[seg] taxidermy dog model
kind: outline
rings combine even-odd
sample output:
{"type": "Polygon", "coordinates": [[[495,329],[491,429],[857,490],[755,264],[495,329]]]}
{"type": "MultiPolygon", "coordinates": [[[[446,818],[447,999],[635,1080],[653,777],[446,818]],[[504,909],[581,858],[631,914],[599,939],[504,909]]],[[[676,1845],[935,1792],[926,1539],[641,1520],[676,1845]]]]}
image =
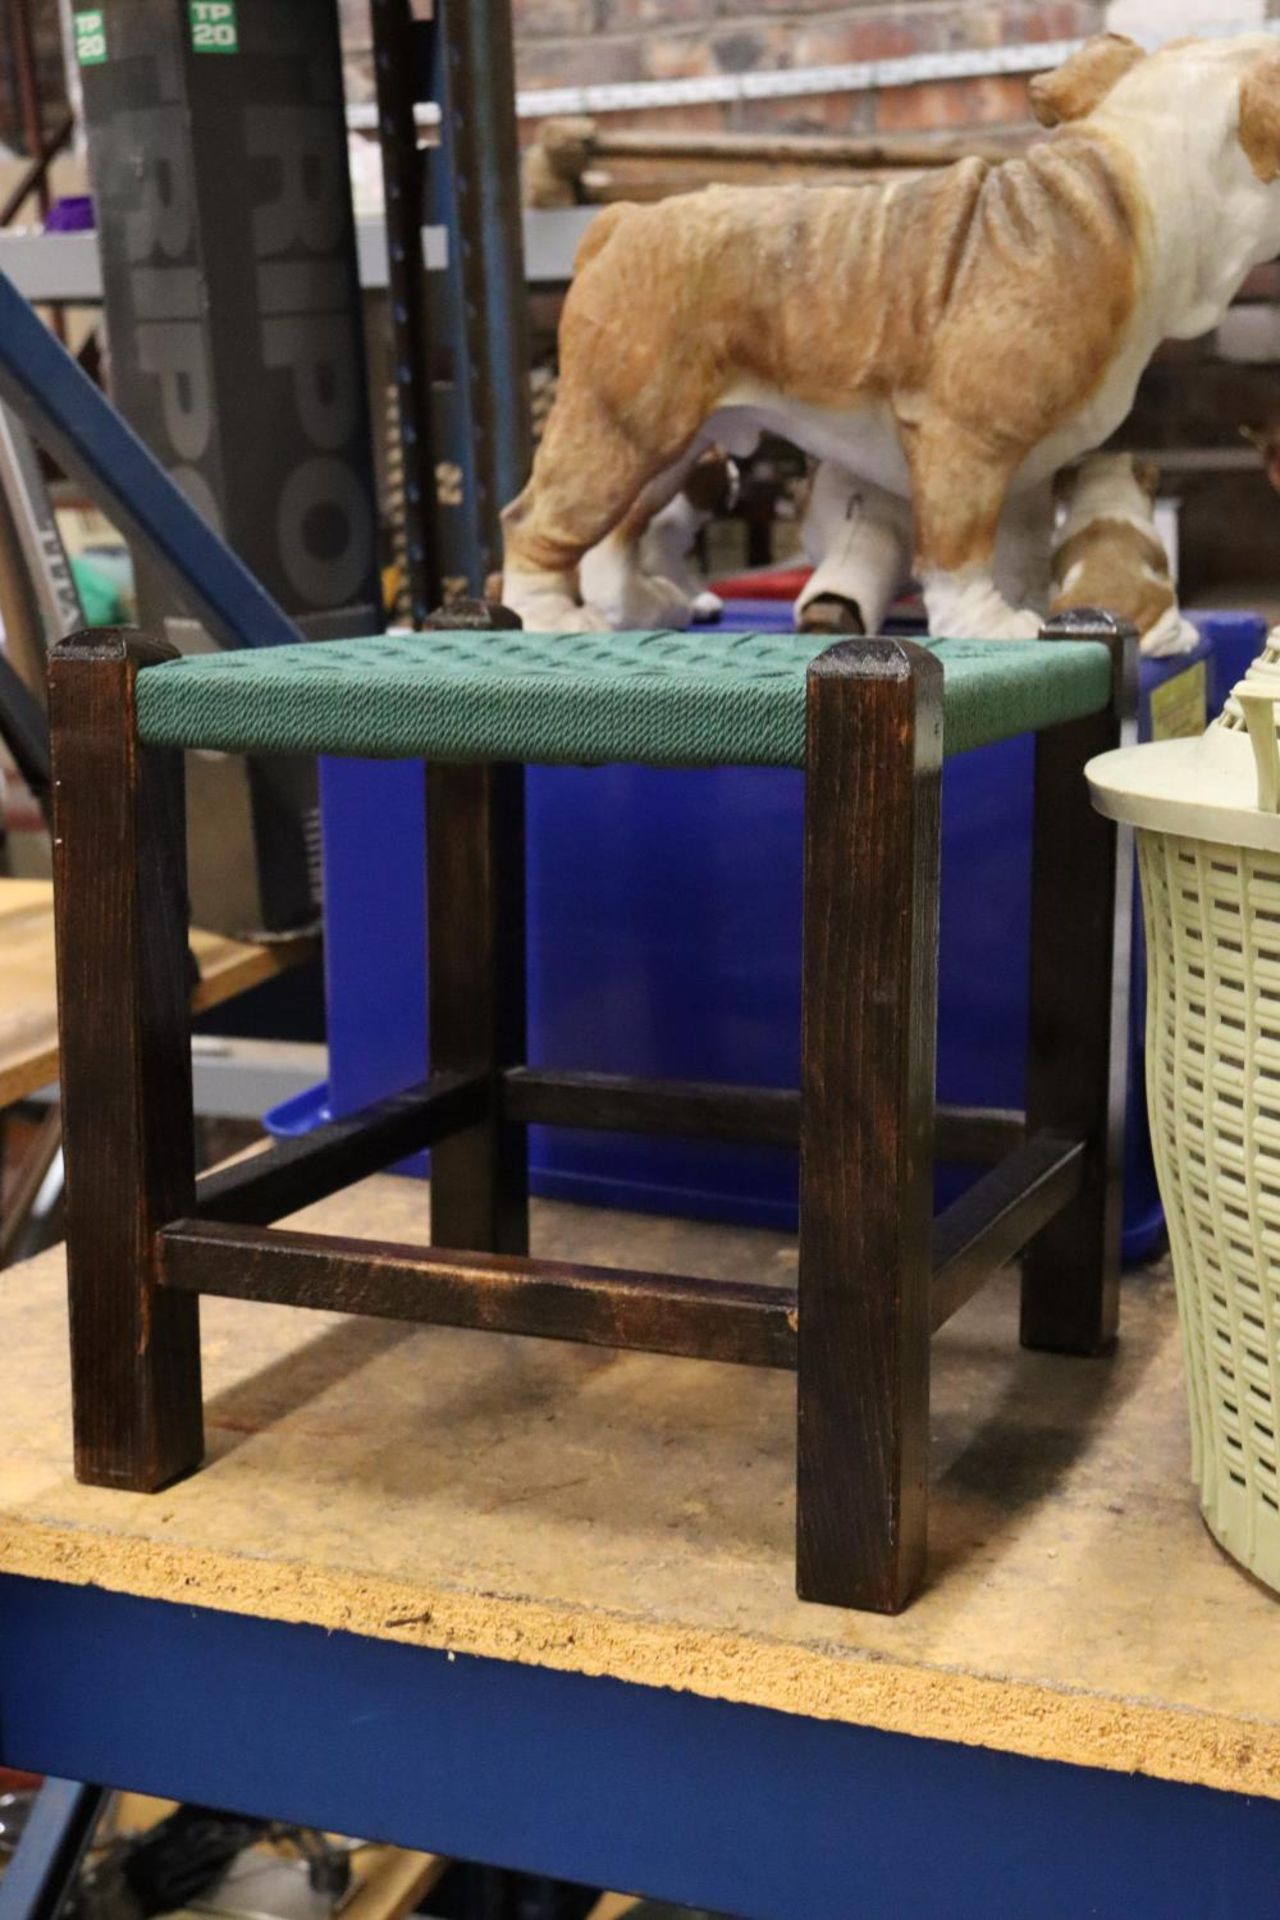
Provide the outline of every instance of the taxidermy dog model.
{"type": "Polygon", "coordinates": [[[560,328],[560,388],[528,487],[505,511],[504,598],[531,629],[587,630],[607,624],[685,624],[689,597],[638,564],[639,538],[709,443],[744,452],[766,427],[914,505],[914,551],[934,635],[1019,638],[1038,632],[1038,615],[1008,601],[995,585],[995,548],[1005,502],[1044,485],[1060,467],[1099,445],[1129,413],[1140,373],[1162,337],[1194,337],[1216,326],[1252,265],[1280,254],[1280,46],[1264,35],[1173,45],[1151,56],[1123,37],[1101,36],[1032,87],[1033,107],[1056,134],[1000,166],[969,159],[938,175],[867,188],[724,188],[600,213],[584,239],[560,328]],[[578,563],[599,542],[611,567],[607,608],[578,604],[578,563]]]}
{"type": "Polygon", "coordinates": [[[1142,654],[1152,657],[1172,656],[1195,647],[1199,637],[1194,626],[1181,614],[1167,555],[1154,523],[1154,502],[1159,477],[1156,469],[1125,455],[1097,454],[1060,480],[1058,494],[1066,513],[1054,537],[1052,613],[1083,607],[1102,608],[1134,624],[1139,634],[1142,654]]]}

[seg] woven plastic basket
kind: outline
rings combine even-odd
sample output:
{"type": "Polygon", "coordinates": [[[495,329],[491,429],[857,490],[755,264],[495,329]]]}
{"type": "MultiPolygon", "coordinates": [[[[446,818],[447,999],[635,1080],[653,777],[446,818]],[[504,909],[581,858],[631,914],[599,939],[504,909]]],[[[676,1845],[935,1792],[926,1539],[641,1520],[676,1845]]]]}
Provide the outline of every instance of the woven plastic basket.
{"type": "Polygon", "coordinates": [[[1148,953],[1147,1094],[1157,1173],[1168,1224],[1186,1357],[1193,1465],[1206,1524],[1228,1554],[1280,1592],[1280,743],[1280,628],[1203,738],[1121,749],[1095,760],[1087,769],[1095,804],[1105,813],[1136,828],[1148,953]]]}

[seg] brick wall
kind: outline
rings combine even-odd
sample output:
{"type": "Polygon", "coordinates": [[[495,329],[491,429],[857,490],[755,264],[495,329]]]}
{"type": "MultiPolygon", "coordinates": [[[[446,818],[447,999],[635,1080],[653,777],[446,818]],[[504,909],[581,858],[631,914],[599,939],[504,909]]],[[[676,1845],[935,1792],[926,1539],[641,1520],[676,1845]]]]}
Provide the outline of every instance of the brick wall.
{"type": "MultiPolygon", "coordinates": [[[[1085,37],[1110,25],[1167,39],[1188,31],[1249,29],[1280,15],[1280,0],[512,0],[520,86],[530,88],[661,80],[814,66],[1085,37]]],[[[862,133],[1006,127],[1026,118],[1026,79],[998,76],[944,81],[867,93],[666,109],[611,115],[609,124],[862,133]]],[[[367,0],[340,0],[351,58],[348,87],[354,97],[369,98],[367,0]]]]}
{"type": "MultiPolygon", "coordinates": [[[[514,0],[520,80],[527,87],[670,79],[828,65],[1077,37],[1099,29],[1106,0],[864,0],[833,5],[826,0],[659,0],[514,0]]],[[[1026,81],[998,76],[883,89],[877,94],[839,94],[698,108],[699,125],[841,132],[895,132],[1013,124],[1026,117],[1026,81]]],[[[687,114],[662,114],[661,118],[688,124],[687,114]]]]}
{"type": "MultiPolygon", "coordinates": [[[[630,81],[655,81],[853,62],[1082,36],[1100,28],[1108,0],[843,0],[513,0],[519,82],[524,89],[630,81]]],[[[612,125],[853,132],[1010,125],[1025,117],[1025,79],[995,77],[886,89],[877,96],[847,94],[610,115],[612,125]]],[[[349,54],[349,90],[355,98],[369,98],[367,0],[340,0],[349,54]]]]}

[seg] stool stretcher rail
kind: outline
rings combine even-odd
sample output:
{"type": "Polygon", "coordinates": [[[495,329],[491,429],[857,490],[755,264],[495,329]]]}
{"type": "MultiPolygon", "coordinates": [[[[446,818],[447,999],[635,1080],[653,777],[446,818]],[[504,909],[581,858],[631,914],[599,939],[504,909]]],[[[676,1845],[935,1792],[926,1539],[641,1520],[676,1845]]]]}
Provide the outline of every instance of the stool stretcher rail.
{"type": "MultiPolygon", "coordinates": [[[[506,1070],[503,1081],[503,1108],[507,1118],[521,1123],[694,1137],[765,1145],[798,1146],[800,1138],[800,1095],[798,1089],[666,1080],[520,1066],[506,1070]]],[[[940,1106],[935,1113],[935,1157],[940,1160],[991,1166],[1025,1142],[1025,1114],[1016,1110],[940,1106]]]]}
{"type": "Polygon", "coordinates": [[[1082,1190],[1086,1151],[1085,1142],[1043,1132],[1000,1163],[933,1222],[932,1331],[936,1331],[1004,1265],[1015,1256],[1082,1190]]]}
{"type": "Polygon", "coordinates": [[[160,1234],[160,1282],[166,1288],[434,1324],[579,1341],[583,1343],[786,1369],[795,1366],[795,1291],[688,1277],[599,1268],[511,1255],[449,1252],[398,1244],[205,1222],[176,1222],[160,1234]]]}
{"type": "MultiPolygon", "coordinates": [[[[447,1252],[265,1229],[273,1220],[473,1121],[483,1108],[484,1082],[443,1072],[419,1088],[327,1128],[308,1142],[288,1144],[199,1183],[200,1219],[173,1223],[161,1233],[161,1284],[184,1291],[548,1337],[790,1369],[796,1366],[797,1301],[794,1291],[528,1259],[524,1256],[447,1252]]],[[[1010,1154],[934,1221],[930,1327],[936,1331],[1079,1193],[1084,1176],[1085,1142],[1045,1133],[1010,1154]]]]}
{"type": "Polygon", "coordinates": [[[317,1129],[305,1138],[280,1142],[264,1152],[202,1177],[196,1184],[199,1218],[262,1226],[325,1198],[479,1120],[485,1111],[487,1087],[481,1076],[439,1071],[422,1084],[317,1129]]]}

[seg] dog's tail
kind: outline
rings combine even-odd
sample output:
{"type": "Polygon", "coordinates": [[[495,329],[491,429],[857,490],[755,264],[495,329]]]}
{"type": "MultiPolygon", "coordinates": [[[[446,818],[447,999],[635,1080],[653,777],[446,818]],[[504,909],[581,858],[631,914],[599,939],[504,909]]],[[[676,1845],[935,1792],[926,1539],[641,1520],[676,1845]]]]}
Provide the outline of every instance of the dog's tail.
{"type": "Polygon", "coordinates": [[[579,244],[574,261],[574,274],[578,274],[606,246],[621,222],[636,210],[632,203],[617,202],[604,207],[592,220],[579,244]]]}

